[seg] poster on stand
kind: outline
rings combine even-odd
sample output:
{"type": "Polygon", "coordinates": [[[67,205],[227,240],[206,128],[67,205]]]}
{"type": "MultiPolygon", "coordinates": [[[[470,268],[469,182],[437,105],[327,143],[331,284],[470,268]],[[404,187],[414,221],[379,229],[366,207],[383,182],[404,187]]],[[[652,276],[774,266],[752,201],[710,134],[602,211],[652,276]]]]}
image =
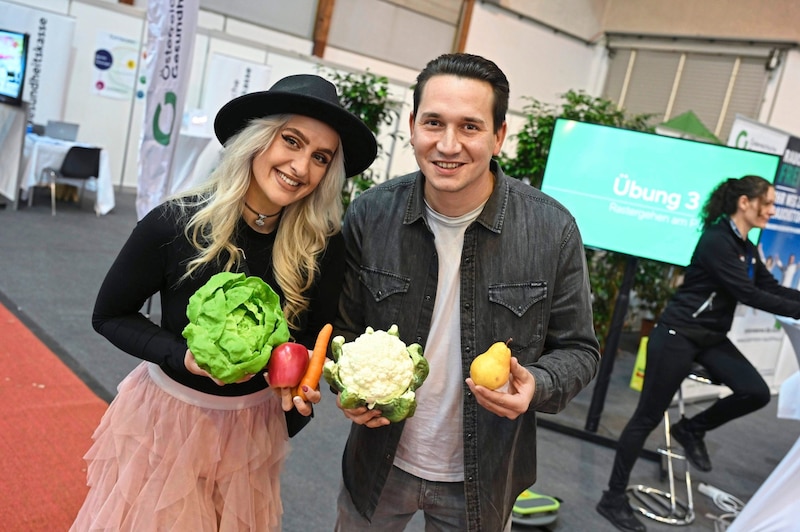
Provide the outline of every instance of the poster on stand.
{"type": "Polygon", "coordinates": [[[209,60],[204,87],[202,106],[207,116],[214,117],[222,106],[229,101],[239,96],[250,93],[269,89],[270,84],[271,66],[257,63],[213,52],[209,60]]]}
{"type": "Polygon", "coordinates": [[[23,100],[28,103],[28,122],[45,125],[48,120],[63,120],[65,88],[68,84],[69,70],[71,63],[73,36],[76,19],[48,11],[31,8],[0,0],[0,25],[7,29],[29,33],[29,48],[23,100]]]}
{"type": "MultiPolygon", "coordinates": [[[[758,246],[762,261],[782,285],[795,289],[800,288],[800,161],[800,138],[745,117],[737,116],[732,127],[728,142],[731,146],[781,155],[781,160],[774,182],[776,195],[775,214],[761,233],[758,246]]],[[[728,336],[758,370],[775,394],[781,383],[781,377],[775,374],[785,341],[785,333],[774,315],[739,304],[728,336]]]]}
{"type": "Polygon", "coordinates": [[[136,83],[136,76],[140,44],[138,40],[104,31],[98,31],[96,41],[92,86],[92,93],[109,98],[131,100],[136,83]]]}

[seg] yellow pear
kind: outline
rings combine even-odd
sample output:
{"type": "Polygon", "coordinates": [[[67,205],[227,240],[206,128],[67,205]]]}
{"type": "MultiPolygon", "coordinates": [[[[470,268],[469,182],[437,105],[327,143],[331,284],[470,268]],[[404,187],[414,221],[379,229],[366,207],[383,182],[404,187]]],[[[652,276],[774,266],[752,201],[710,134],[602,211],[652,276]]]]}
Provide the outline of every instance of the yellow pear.
{"type": "Polygon", "coordinates": [[[496,342],[490,346],[490,348],[482,355],[493,357],[506,364],[510,367],[511,351],[506,342],[496,342]]]}
{"type": "Polygon", "coordinates": [[[490,389],[495,390],[505,385],[508,380],[510,372],[510,368],[511,352],[506,343],[502,342],[496,342],[485,352],[475,358],[471,364],[470,369],[470,376],[475,383],[490,389]]]}

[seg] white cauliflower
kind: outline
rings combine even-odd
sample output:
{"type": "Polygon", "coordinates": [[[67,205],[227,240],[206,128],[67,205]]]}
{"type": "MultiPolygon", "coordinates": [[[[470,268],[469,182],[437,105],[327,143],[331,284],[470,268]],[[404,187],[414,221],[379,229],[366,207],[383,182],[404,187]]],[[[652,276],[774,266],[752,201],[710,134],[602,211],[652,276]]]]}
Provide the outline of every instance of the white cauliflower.
{"type": "Polygon", "coordinates": [[[324,377],[340,394],[340,401],[345,408],[354,408],[365,405],[371,409],[377,407],[390,421],[398,421],[412,415],[416,407],[414,390],[419,387],[427,376],[429,368],[419,344],[406,345],[399,339],[398,326],[394,325],[387,331],[375,330],[370,327],[352,342],[344,343],[344,337],[338,336],[332,340],[332,350],[336,362],[327,360],[324,367],[324,377]]]}
{"type": "Polygon", "coordinates": [[[339,361],[339,376],[342,383],[350,392],[358,395],[366,401],[369,408],[373,408],[376,402],[385,402],[401,395],[408,387],[413,376],[413,362],[406,350],[406,345],[398,338],[380,330],[372,332],[367,328],[367,334],[359,337],[353,342],[342,345],[342,355],[339,361]]]}

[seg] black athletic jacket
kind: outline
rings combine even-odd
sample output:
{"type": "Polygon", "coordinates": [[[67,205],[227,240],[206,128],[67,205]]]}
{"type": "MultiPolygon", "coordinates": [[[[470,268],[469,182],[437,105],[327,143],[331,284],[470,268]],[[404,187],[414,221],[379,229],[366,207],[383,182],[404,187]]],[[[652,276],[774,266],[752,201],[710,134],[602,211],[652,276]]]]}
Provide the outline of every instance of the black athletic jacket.
{"type": "Polygon", "coordinates": [[[756,246],[748,240],[744,240],[734,231],[729,218],[725,217],[704,231],[697,244],[690,263],[685,272],[684,282],[674,295],[658,321],[680,331],[705,330],[721,339],[726,335],[731,326],[737,302],[761,310],[779,315],[800,318],[800,292],[780,285],[760,260],[756,246]]]}

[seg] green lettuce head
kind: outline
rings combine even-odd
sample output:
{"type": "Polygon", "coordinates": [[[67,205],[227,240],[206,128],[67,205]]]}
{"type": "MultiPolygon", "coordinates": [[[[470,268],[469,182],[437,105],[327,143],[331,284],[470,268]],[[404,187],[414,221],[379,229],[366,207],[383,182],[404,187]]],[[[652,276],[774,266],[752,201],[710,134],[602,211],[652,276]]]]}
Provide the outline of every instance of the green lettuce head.
{"type": "Polygon", "coordinates": [[[187,314],[189,322],[182,333],[199,366],[224,383],[232,383],[242,379],[245,375],[260,372],[267,364],[273,347],[290,340],[288,326],[281,308],[279,297],[270,286],[258,277],[248,277],[243,273],[222,272],[216,274],[189,299],[187,314]]]}

